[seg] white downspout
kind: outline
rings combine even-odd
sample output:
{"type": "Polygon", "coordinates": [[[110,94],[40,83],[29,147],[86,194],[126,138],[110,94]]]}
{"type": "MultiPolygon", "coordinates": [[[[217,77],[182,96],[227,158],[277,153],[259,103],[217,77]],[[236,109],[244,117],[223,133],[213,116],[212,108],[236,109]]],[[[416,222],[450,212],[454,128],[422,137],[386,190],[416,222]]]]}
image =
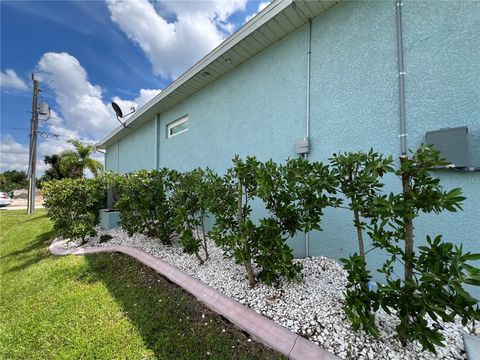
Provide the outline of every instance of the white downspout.
{"type": "MultiPolygon", "coordinates": [[[[310,18],[308,22],[307,59],[307,74],[306,109],[306,140],[310,141],[310,99],[311,77],[311,44],[312,26],[312,22],[310,18]]],[[[308,230],[305,234],[305,258],[310,256],[309,252],[310,244],[310,240],[309,233],[308,230]]],[[[305,153],[304,158],[308,160],[308,153],[305,153]]]]}
{"type": "Polygon", "coordinates": [[[405,95],[404,78],[405,76],[404,61],[403,32],[402,15],[401,9],[403,4],[401,0],[395,0],[396,22],[397,48],[397,56],[399,95],[399,104],[400,126],[400,134],[399,134],[401,150],[401,158],[405,158],[407,155],[407,138],[406,127],[405,104],[405,95]]]}
{"type": "Polygon", "coordinates": [[[160,164],[160,153],[159,155],[160,147],[160,114],[157,114],[155,120],[155,169],[159,170],[160,164]]]}

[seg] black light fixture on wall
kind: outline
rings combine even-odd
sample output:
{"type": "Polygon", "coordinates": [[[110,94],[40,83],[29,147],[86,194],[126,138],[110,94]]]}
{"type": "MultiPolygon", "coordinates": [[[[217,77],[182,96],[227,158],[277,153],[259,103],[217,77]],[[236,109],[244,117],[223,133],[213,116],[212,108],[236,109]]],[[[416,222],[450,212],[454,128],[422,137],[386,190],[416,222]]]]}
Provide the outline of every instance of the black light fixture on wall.
{"type": "Polygon", "coordinates": [[[121,119],[132,114],[136,111],[135,107],[131,107],[131,112],[127,114],[124,115],[120,107],[116,102],[112,101],[111,104],[112,107],[116,114],[117,119],[124,128],[129,128],[125,125],[127,121],[123,122],[120,120],[121,119]]]}

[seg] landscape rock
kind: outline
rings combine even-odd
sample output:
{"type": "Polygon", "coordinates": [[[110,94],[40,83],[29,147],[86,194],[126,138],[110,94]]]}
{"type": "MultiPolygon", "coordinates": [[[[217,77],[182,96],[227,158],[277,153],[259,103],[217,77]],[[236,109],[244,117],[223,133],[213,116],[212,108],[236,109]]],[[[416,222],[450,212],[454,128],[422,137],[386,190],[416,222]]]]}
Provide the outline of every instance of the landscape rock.
{"type": "MultiPolygon", "coordinates": [[[[243,267],[235,264],[233,260],[224,258],[222,250],[209,240],[208,242],[210,258],[204,265],[200,265],[194,255],[185,254],[179,244],[175,242],[170,246],[162,245],[159,240],[136,234],[130,238],[120,227],[108,230],[97,229],[97,236],[88,238],[84,247],[112,245],[126,245],[143,250],[175,266],[223,293],[304,337],[342,358],[351,359],[417,359],[434,360],[467,359],[463,348],[462,333],[469,332],[473,325],[462,326],[460,319],[456,319],[456,323],[443,323],[441,332],[445,338],[446,347],[437,347],[437,354],[422,350],[418,343],[410,343],[404,348],[395,335],[396,318],[380,309],[377,313],[377,322],[381,336],[377,338],[371,337],[363,331],[353,332],[351,325],[342,307],[345,300],[344,294],[347,282],[347,275],[340,264],[334,260],[321,256],[294,260],[302,264],[304,279],[300,282],[281,282],[278,287],[269,287],[261,283],[252,288],[248,284],[243,267]],[[113,237],[106,242],[100,243],[100,237],[107,234],[113,237]]],[[[55,246],[72,248],[79,244],[60,240],[55,246]]],[[[480,335],[480,327],[477,323],[475,330],[476,335],[480,335]]]]}

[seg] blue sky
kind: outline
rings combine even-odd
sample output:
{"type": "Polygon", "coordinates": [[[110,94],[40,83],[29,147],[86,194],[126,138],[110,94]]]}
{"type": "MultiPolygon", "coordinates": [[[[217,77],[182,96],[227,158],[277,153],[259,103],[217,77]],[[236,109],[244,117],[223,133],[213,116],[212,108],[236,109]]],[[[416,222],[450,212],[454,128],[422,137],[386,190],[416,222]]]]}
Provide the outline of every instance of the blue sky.
{"type": "Polygon", "coordinates": [[[68,147],[67,140],[73,137],[92,142],[100,140],[118,125],[109,104],[114,99],[126,110],[131,106],[141,106],[154,96],[255,14],[266,6],[268,2],[242,0],[182,1],[115,0],[95,1],[1,1],[1,5],[0,112],[1,129],[0,150],[0,171],[12,169],[26,170],[28,159],[28,129],[30,125],[31,98],[32,94],[30,74],[34,72],[41,81],[42,97],[52,108],[51,119],[41,123],[41,131],[58,136],[39,137],[39,169],[40,174],[45,168],[41,161],[45,155],[62,151],[68,147]]]}

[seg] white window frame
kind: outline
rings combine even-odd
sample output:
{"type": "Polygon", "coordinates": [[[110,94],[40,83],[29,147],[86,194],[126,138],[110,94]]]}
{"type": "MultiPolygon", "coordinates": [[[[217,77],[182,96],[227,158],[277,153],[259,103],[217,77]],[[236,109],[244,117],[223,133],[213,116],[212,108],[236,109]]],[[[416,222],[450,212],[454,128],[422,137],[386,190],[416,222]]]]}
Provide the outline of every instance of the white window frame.
{"type": "Polygon", "coordinates": [[[187,114],[179,119],[174,121],[167,125],[167,138],[170,138],[185,132],[188,131],[188,127],[176,133],[172,134],[171,131],[174,128],[189,121],[188,116],[187,114]]]}

